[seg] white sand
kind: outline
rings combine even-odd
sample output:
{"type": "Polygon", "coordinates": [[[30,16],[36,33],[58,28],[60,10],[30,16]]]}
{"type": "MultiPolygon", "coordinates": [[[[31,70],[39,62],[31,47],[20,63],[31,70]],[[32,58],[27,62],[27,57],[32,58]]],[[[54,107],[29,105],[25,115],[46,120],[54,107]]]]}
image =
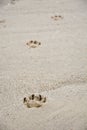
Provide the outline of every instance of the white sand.
{"type": "Polygon", "coordinates": [[[8,3],[4,0],[3,2],[0,1],[1,5],[0,6],[0,130],[87,130],[87,67],[87,2],[84,0],[20,0],[15,2],[15,4],[8,3]],[[40,108],[35,108],[29,109],[24,106],[23,101],[23,97],[31,93],[39,93],[47,96],[47,103],[40,108]],[[26,45],[26,42],[30,40],[36,40],[41,42],[41,46],[34,48],[29,49],[26,45]],[[64,18],[57,21],[52,20],[51,17],[55,15],[60,15],[64,18]]]}

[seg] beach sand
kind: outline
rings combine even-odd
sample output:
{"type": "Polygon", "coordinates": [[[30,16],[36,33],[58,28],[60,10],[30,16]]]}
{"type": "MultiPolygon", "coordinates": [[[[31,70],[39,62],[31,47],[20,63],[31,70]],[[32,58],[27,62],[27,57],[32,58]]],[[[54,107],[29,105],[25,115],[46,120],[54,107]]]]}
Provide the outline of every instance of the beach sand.
{"type": "Polygon", "coordinates": [[[28,0],[6,1],[1,2],[0,0],[0,130],[63,130],[87,130],[87,28],[87,2],[84,0],[28,0]],[[23,98],[28,95],[34,93],[43,94],[47,99],[46,103],[39,108],[27,108],[23,103],[23,98]],[[32,45],[28,44],[31,40],[36,41],[41,45],[32,45]]]}

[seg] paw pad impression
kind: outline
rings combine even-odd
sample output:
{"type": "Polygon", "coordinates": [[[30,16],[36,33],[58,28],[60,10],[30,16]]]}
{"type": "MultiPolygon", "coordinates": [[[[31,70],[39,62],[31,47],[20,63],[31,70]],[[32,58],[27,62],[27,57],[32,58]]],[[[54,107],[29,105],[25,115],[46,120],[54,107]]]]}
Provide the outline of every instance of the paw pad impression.
{"type": "Polygon", "coordinates": [[[52,19],[56,21],[61,20],[59,19],[63,19],[64,18],[60,15],[55,15],[50,17],[52,18],[52,19]]]}
{"type": "Polygon", "coordinates": [[[41,107],[46,101],[46,97],[43,96],[39,94],[40,95],[31,94],[33,95],[31,95],[28,97],[24,97],[23,102],[28,108],[37,107],[41,107]]]}
{"type": "Polygon", "coordinates": [[[32,40],[28,42],[25,44],[31,48],[35,48],[41,45],[41,42],[39,42],[35,40],[35,41],[32,40]]]}

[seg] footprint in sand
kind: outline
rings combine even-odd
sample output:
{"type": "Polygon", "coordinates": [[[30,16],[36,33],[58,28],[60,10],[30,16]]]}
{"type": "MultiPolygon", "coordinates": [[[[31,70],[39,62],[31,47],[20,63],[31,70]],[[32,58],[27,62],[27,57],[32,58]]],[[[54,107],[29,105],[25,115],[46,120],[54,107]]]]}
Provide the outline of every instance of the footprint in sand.
{"type": "Polygon", "coordinates": [[[51,16],[51,19],[55,20],[53,21],[57,21],[64,18],[60,15],[53,15],[55,16],[51,16]]]}
{"type": "Polygon", "coordinates": [[[43,96],[39,94],[40,95],[31,94],[33,95],[31,95],[28,97],[24,97],[23,102],[28,108],[37,107],[37,108],[42,106],[44,102],[45,104],[46,100],[46,97],[43,96]]]}
{"type": "Polygon", "coordinates": [[[28,42],[25,44],[31,48],[35,48],[39,46],[40,44],[41,46],[41,42],[39,42],[35,40],[35,41],[32,40],[28,42]]]}

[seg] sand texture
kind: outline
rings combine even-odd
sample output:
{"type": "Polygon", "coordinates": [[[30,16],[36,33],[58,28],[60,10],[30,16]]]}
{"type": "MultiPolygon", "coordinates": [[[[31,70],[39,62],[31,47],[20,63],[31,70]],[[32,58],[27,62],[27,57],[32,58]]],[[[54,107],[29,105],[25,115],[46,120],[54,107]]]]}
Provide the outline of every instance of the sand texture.
{"type": "MultiPolygon", "coordinates": [[[[4,0],[2,1],[0,0],[0,130],[87,130],[87,4],[86,0],[16,0],[4,0]],[[23,100],[24,97],[27,97],[32,94],[40,94],[46,97],[46,102],[37,107],[28,108],[24,105],[23,100]]],[[[38,101],[40,105],[41,102],[38,101]]]]}

